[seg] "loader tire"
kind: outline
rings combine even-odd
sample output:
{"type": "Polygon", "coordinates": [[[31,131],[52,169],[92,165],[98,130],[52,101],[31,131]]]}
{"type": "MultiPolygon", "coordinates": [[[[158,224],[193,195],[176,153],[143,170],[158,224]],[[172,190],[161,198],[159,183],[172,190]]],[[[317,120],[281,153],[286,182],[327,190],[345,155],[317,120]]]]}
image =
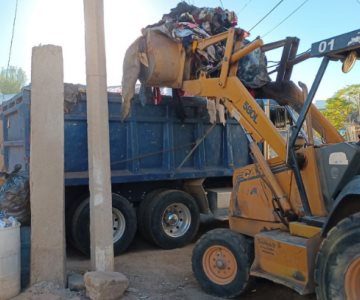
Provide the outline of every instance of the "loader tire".
{"type": "MultiPolygon", "coordinates": [[[[112,208],[114,255],[119,255],[127,250],[134,238],[137,228],[136,213],[131,203],[126,198],[114,193],[112,195],[112,208]]],[[[89,202],[89,197],[79,204],[73,215],[72,222],[72,237],[76,248],[83,253],[88,256],[90,255],[90,222],[89,215],[90,211],[89,202]]]]}
{"type": "Polygon", "coordinates": [[[166,249],[171,249],[183,247],[192,241],[198,230],[200,222],[200,214],[198,206],[193,197],[184,191],[176,190],[167,190],[159,193],[151,199],[148,204],[146,213],[144,214],[143,223],[144,230],[152,242],[161,248],[166,249]]]}
{"type": "Polygon", "coordinates": [[[322,243],[316,259],[315,277],[316,287],[317,300],[332,300],[339,299],[356,300],[360,299],[360,213],[356,213],[341,221],[329,231],[322,243]]]}
{"type": "Polygon", "coordinates": [[[193,249],[192,258],[192,269],[195,276],[202,289],[209,294],[219,297],[233,298],[245,293],[250,286],[253,279],[250,275],[250,268],[254,258],[254,252],[253,239],[240,234],[229,229],[215,229],[207,233],[200,238],[193,249]]]}

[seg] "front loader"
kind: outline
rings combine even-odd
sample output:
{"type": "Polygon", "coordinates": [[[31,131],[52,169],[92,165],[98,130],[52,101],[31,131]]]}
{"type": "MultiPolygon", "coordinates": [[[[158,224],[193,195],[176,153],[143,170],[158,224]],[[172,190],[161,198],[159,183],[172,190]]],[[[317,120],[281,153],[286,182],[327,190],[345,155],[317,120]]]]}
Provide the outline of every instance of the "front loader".
{"type": "MultiPolygon", "coordinates": [[[[262,277],[287,286],[304,295],[316,292],[318,299],[360,299],[360,143],[344,142],[333,126],[312,106],[312,101],[330,61],[343,61],[343,72],[349,71],[356,59],[360,58],[360,30],[355,31],[315,43],[305,55],[295,57],[290,49],[280,68],[283,73],[271,89],[258,91],[262,96],[275,95],[275,99],[291,105],[298,110],[299,115],[290,128],[287,141],[282,137],[246,88],[236,76],[237,60],[262,45],[260,38],[245,47],[236,38],[236,30],[231,29],[221,36],[227,42],[219,77],[214,78],[201,71],[199,78],[183,81],[182,88],[186,93],[218,99],[242,125],[247,135],[254,163],[235,170],[233,177],[233,189],[229,213],[230,229],[215,229],[202,236],[193,250],[192,265],[195,276],[203,289],[210,294],[223,297],[236,297],[246,292],[254,277],[262,277]],[[292,65],[310,57],[321,57],[322,61],[309,93],[303,90],[303,103],[300,96],[296,98],[289,82],[292,65]],[[263,142],[268,143],[278,156],[266,160],[258,145],[263,142]],[[315,128],[327,143],[319,145],[315,143],[311,126],[315,128]]],[[[197,43],[196,47],[204,47],[222,38],[216,36],[197,43]]]]}
{"type": "MultiPolygon", "coordinates": [[[[123,82],[133,85],[138,76],[145,85],[156,87],[167,86],[186,94],[205,97],[230,115],[239,121],[246,134],[253,163],[235,170],[233,176],[233,189],[229,211],[230,229],[217,229],[207,233],[199,239],[193,251],[192,263],[194,274],[202,288],[208,293],[223,297],[236,297],[246,292],[254,277],[262,277],[287,286],[302,294],[316,293],[319,299],[360,299],[360,143],[345,143],[343,138],[324,116],[312,105],[312,101],[330,61],[343,61],[343,72],[348,72],[360,54],[360,30],[355,31],[315,43],[309,51],[301,55],[296,55],[299,39],[291,38],[265,45],[258,39],[249,44],[245,42],[246,31],[232,27],[227,31],[204,39],[194,40],[187,46],[172,41],[166,36],[153,30],[146,31],[128,50],[125,69],[137,71],[123,82]],[[282,57],[277,69],[277,79],[259,88],[249,90],[237,77],[240,59],[259,48],[263,51],[283,47],[282,57]],[[286,140],[280,133],[254,98],[274,99],[294,116],[286,140]],[[301,83],[299,89],[290,79],[294,65],[312,57],[322,58],[321,64],[310,91],[301,83]],[[221,62],[212,68],[197,68],[196,53],[202,53],[212,45],[221,45],[224,50],[221,62]],[[265,157],[262,150],[264,143],[275,155],[265,157]]],[[[133,90],[124,94],[125,102],[129,104],[133,90]]]]}

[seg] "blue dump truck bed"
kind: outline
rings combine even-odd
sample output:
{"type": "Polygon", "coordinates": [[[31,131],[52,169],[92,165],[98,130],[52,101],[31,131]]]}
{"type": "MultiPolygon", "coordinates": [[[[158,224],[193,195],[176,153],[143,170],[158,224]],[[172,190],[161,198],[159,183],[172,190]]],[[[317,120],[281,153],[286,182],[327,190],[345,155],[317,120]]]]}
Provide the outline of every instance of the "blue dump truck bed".
{"type": "MultiPolygon", "coordinates": [[[[209,122],[209,118],[206,107],[206,100],[201,98],[184,98],[185,119],[181,121],[177,115],[177,104],[173,103],[172,97],[164,96],[160,105],[149,105],[142,106],[136,99],[132,106],[131,116],[124,122],[120,122],[121,98],[120,94],[108,93],[112,183],[201,178],[231,176],[234,168],[245,165],[249,162],[247,147],[247,141],[242,129],[235,120],[228,119],[226,125],[217,124],[213,127],[209,122]]],[[[3,104],[3,148],[5,169],[9,171],[18,163],[22,164],[24,170],[29,170],[30,148],[30,108],[31,98],[29,89],[24,89],[22,93],[3,104]]],[[[66,185],[88,185],[86,94],[81,92],[76,103],[65,103],[65,171],[66,185]]]]}
{"type": "MultiPolygon", "coordinates": [[[[131,115],[125,122],[120,121],[121,99],[120,94],[108,93],[112,186],[114,253],[119,254],[126,250],[132,241],[138,228],[146,239],[165,249],[177,248],[186,245],[194,238],[199,227],[200,213],[207,214],[219,220],[227,219],[227,208],[229,204],[231,192],[231,176],[235,168],[249,164],[248,145],[246,137],[241,127],[235,120],[228,118],[225,126],[219,123],[214,125],[210,124],[207,108],[207,102],[204,98],[182,97],[182,105],[165,95],[159,105],[148,104],[143,107],[137,98],[132,102],[131,115]]],[[[65,129],[65,146],[66,224],[68,241],[85,254],[89,254],[89,204],[87,136],[86,93],[78,92],[70,100],[65,96],[64,107],[65,129]]],[[[11,172],[17,163],[28,173],[30,156],[30,117],[31,91],[26,87],[22,92],[2,105],[3,133],[3,149],[5,169],[11,172]]]]}

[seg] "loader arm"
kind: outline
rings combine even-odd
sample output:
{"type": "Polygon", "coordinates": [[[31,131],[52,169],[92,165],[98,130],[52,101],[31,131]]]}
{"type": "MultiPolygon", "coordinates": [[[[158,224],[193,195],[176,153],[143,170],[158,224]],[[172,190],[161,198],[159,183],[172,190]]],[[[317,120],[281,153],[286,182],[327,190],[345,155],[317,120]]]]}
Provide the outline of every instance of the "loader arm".
{"type": "Polygon", "coordinates": [[[257,39],[253,42],[233,52],[234,45],[237,46],[235,42],[236,33],[234,29],[230,29],[229,31],[195,43],[195,48],[201,46],[202,50],[204,45],[209,45],[217,42],[221,39],[226,39],[226,46],[221,68],[221,72],[219,78],[208,78],[206,72],[201,72],[199,79],[183,81],[182,88],[185,92],[192,95],[208,97],[221,98],[227,107],[231,107],[233,115],[238,115],[238,120],[240,123],[256,142],[268,142],[273,149],[282,161],[286,162],[286,143],[275,127],[253,97],[242,83],[237,76],[233,76],[234,72],[229,77],[229,72],[236,63],[237,65],[238,60],[263,45],[262,39],[257,39]],[[228,105],[227,101],[232,103],[228,105]]]}
{"type": "MultiPolygon", "coordinates": [[[[268,72],[269,74],[277,72],[276,80],[268,83],[264,86],[255,90],[256,98],[272,99],[277,101],[282,106],[288,105],[299,114],[304,104],[305,99],[303,93],[303,86],[301,90],[291,79],[292,70],[295,65],[307,59],[314,57],[312,53],[308,51],[296,56],[299,44],[299,39],[295,37],[287,37],[286,39],[264,45],[261,48],[263,52],[269,51],[283,47],[281,59],[278,66],[273,70],[268,72]]],[[[344,138],[339,133],[336,129],[322,114],[316,107],[315,105],[311,105],[310,110],[310,114],[311,122],[315,131],[319,133],[325,143],[334,143],[343,142],[344,138]]]]}
{"type": "Polygon", "coordinates": [[[249,148],[263,175],[272,188],[279,207],[286,215],[292,215],[292,210],[288,198],[272,172],[268,163],[257,146],[256,142],[267,142],[277,154],[281,161],[286,162],[287,158],[287,149],[285,141],[262,109],[237,76],[233,75],[238,60],[258,48],[262,45],[262,40],[258,39],[244,47],[233,52],[233,45],[237,48],[239,44],[234,42],[234,29],[229,29],[224,57],[222,63],[220,75],[218,78],[208,78],[205,72],[200,73],[199,79],[183,81],[182,88],[185,92],[194,95],[203,96],[216,99],[221,99],[230,112],[236,118],[246,131],[249,139],[249,148]]]}
{"type": "MultiPolygon", "coordinates": [[[[199,96],[224,98],[231,102],[233,109],[234,107],[240,116],[238,119],[241,124],[257,143],[258,142],[267,141],[284,163],[286,160],[286,143],[273,124],[266,115],[265,113],[238,78],[236,76],[228,77],[227,82],[225,87],[219,85],[219,78],[205,78],[205,76],[201,76],[198,80],[183,81],[183,90],[190,94],[199,96]]],[[[234,110],[233,113],[237,114],[234,110]]]]}

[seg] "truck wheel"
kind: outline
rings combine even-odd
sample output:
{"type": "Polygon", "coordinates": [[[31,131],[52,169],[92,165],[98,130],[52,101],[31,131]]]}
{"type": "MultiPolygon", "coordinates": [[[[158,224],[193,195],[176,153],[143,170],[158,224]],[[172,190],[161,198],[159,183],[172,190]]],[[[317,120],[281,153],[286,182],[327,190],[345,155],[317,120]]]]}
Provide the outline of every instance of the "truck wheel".
{"type": "Polygon", "coordinates": [[[198,206],[195,200],[187,192],[176,190],[166,190],[158,194],[148,202],[146,212],[143,217],[143,230],[156,245],[164,249],[172,249],[182,247],[190,242],[196,234],[198,230],[200,222],[200,215],[198,206]]]}
{"type": "Polygon", "coordinates": [[[317,285],[316,290],[317,299],[321,300],[336,299],[342,299],[353,300],[360,299],[360,213],[357,213],[341,221],[327,233],[327,237],[323,240],[316,258],[315,281],[317,285]]]}
{"type": "Polygon", "coordinates": [[[145,216],[149,210],[149,204],[152,199],[160,193],[167,190],[168,189],[162,188],[160,188],[152,191],[146,194],[145,198],[140,204],[138,208],[137,214],[138,228],[139,231],[142,236],[146,241],[151,242],[150,235],[149,231],[148,231],[146,225],[145,227],[144,222],[145,216]]]}
{"type": "MultiPolygon", "coordinates": [[[[114,255],[118,255],[124,252],[130,245],[135,235],[137,226],[136,219],[136,214],[134,209],[130,202],[125,198],[117,194],[112,193],[112,205],[113,229],[114,255]]],[[[90,214],[89,199],[88,197],[78,206],[73,215],[72,222],[72,236],[74,241],[75,247],[86,255],[90,255],[90,234],[89,230],[90,226],[89,212],[90,214]]]]}
{"type": "Polygon", "coordinates": [[[254,257],[253,240],[229,229],[215,229],[202,236],[196,244],[193,250],[192,257],[192,269],[197,280],[204,291],[210,294],[220,297],[232,298],[240,295],[247,291],[252,279],[250,276],[250,268],[254,257]]]}

